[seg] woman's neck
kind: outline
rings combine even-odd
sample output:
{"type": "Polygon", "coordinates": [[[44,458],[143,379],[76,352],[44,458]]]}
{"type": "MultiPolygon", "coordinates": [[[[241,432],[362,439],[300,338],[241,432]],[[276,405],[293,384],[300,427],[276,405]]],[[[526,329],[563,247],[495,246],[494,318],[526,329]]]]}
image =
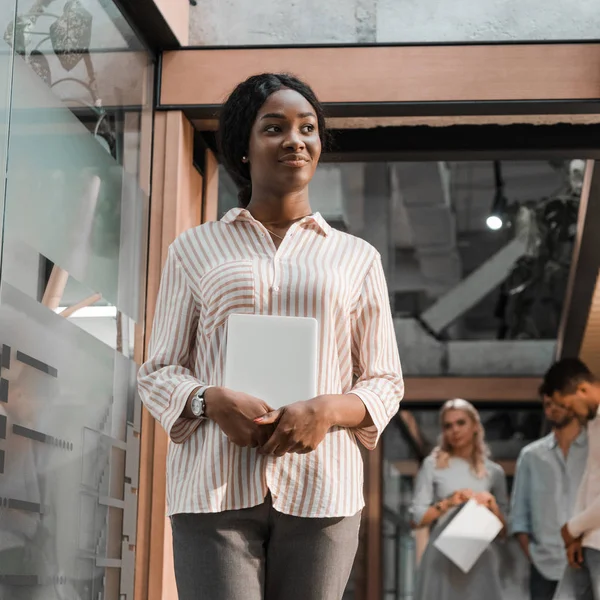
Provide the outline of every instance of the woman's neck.
{"type": "Polygon", "coordinates": [[[271,194],[253,194],[247,209],[251,213],[254,218],[263,223],[275,226],[284,227],[312,213],[309,201],[307,190],[303,190],[302,192],[285,195],[284,196],[271,194]]]}
{"type": "Polygon", "coordinates": [[[452,450],[451,455],[455,457],[464,459],[468,461],[472,460],[473,454],[473,445],[469,445],[464,447],[455,449],[452,450]]]}

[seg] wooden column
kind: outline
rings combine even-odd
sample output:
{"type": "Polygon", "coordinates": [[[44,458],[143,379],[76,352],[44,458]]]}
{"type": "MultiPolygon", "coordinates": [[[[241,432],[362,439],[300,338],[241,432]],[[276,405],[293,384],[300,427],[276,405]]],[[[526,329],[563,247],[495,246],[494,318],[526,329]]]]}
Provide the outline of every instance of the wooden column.
{"type": "Polygon", "coordinates": [[[383,484],[382,477],[383,460],[382,443],[380,442],[376,449],[367,454],[366,471],[365,523],[366,527],[366,594],[365,598],[369,600],[382,598],[383,573],[382,564],[382,512],[383,508],[382,489],[383,484]]]}
{"type": "MultiPolygon", "coordinates": [[[[145,357],[149,344],[161,274],[169,246],[180,233],[200,223],[203,183],[202,178],[193,165],[193,127],[181,111],[158,112],[155,117],[152,189],[150,220],[145,341],[145,357]]],[[[143,409],[142,419],[140,461],[140,479],[135,586],[135,600],[175,600],[177,596],[173,571],[169,523],[166,517],[166,460],[168,441],[166,434],[155,422],[147,410],[143,409]]]]}
{"type": "Polygon", "coordinates": [[[219,180],[218,163],[214,154],[211,150],[207,149],[205,154],[204,177],[204,191],[203,214],[203,222],[218,220],[218,192],[219,180]]]}
{"type": "Polygon", "coordinates": [[[354,600],[379,600],[382,596],[383,573],[382,564],[382,514],[383,510],[382,489],[382,465],[383,455],[381,441],[377,448],[373,451],[368,451],[361,446],[361,454],[363,458],[365,470],[364,490],[365,504],[362,515],[358,550],[353,571],[354,593],[354,600]]]}

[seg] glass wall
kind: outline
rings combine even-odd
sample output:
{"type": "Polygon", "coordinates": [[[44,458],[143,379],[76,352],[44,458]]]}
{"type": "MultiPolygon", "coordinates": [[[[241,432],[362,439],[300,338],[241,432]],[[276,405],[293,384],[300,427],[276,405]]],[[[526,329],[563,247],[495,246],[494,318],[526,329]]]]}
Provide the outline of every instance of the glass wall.
{"type": "MultiPolygon", "coordinates": [[[[13,59],[13,50],[12,45],[8,45],[2,40],[0,40],[0,246],[2,242],[2,228],[1,224],[4,206],[6,162],[6,152],[8,140],[8,121],[10,101],[10,88],[13,59]]],[[[0,24],[9,22],[14,16],[16,7],[13,1],[4,1],[0,6],[0,24]]]]}
{"type": "MultiPolygon", "coordinates": [[[[334,227],[366,239],[382,253],[403,368],[405,376],[442,377],[541,376],[552,362],[571,262],[585,163],[579,160],[482,161],[321,164],[311,185],[311,208],[320,212],[334,227]]],[[[439,434],[437,407],[428,402],[423,406],[414,405],[394,419],[383,436],[382,542],[383,558],[382,597],[386,600],[412,600],[419,555],[427,539],[427,531],[413,532],[409,511],[414,492],[414,481],[421,462],[433,449],[439,434]]],[[[505,470],[510,487],[519,450],[546,433],[541,407],[530,397],[528,404],[479,405],[492,456],[505,470]]],[[[526,599],[528,563],[513,539],[498,546],[498,563],[506,600],[526,599]]],[[[220,214],[237,205],[237,191],[224,171],[220,172],[220,214]]],[[[362,546],[355,567],[356,581],[349,583],[347,599],[362,599],[358,584],[365,550],[362,546]]]]}
{"type": "MultiPolygon", "coordinates": [[[[520,161],[362,163],[321,165],[311,185],[311,206],[337,228],[366,239],[380,251],[386,273],[404,372],[408,376],[535,376],[543,373],[553,358],[571,260],[585,162],[576,160],[552,161],[520,161]]],[[[226,175],[221,177],[220,198],[222,212],[237,203],[235,191],[226,175]]]]}
{"type": "MultiPolygon", "coordinates": [[[[412,600],[419,561],[428,539],[428,530],[413,530],[409,511],[413,500],[415,478],[422,460],[434,448],[440,432],[438,406],[432,406],[403,413],[401,419],[395,419],[383,435],[383,556],[384,600],[412,600]]],[[[516,460],[521,449],[548,432],[540,404],[526,407],[512,406],[485,408],[485,404],[480,404],[480,414],[493,460],[499,463],[505,471],[509,493],[511,492],[516,460]]],[[[494,548],[503,589],[503,597],[507,600],[526,600],[528,596],[529,565],[515,539],[507,539],[495,544],[494,548]]]]}
{"type": "Polygon", "coordinates": [[[0,7],[0,154],[6,174],[0,298],[0,597],[4,599],[118,600],[133,598],[139,452],[140,404],[135,393],[136,360],[140,360],[144,312],[152,110],[153,60],[113,3],[101,0],[11,0],[0,7]]]}

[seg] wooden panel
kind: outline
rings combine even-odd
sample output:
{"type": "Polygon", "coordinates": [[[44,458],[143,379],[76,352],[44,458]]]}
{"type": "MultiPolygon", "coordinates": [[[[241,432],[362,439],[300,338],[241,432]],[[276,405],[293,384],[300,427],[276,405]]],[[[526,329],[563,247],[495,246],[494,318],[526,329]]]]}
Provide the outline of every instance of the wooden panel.
{"type": "Polygon", "coordinates": [[[382,564],[382,513],[383,509],[382,486],[382,474],[383,462],[382,444],[380,443],[375,450],[368,452],[366,459],[366,480],[364,517],[366,525],[366,549],[365,571],[366,600],[382,598],[383,571],[382,564]]]}
{"type": "Polygon", "coordinates": [[[322,101],[328,103],[377,103],[507,101],[539,99],[553,100],[596,99],[600,96],[600,44],[591,44],[531,45],[432,46],[235,49],[224,50],[194,49],[169,52],[164,55],[160,104],[168,106],[219,105],[236,84],[257,71],[293,72],[312,85],[322,101]]]}
{"type": "MultiPolygon", "coordinates": [[[[516,460],[495,460],[502,468],[507,476],[510,477],[514,476],[516,471],[516,460]]],[[[493,457],[492,458],[494,461],[493,457]]]]}
{"type": "Polygon", "coordinates": [[[392,464],[399,474],[407,476],[415,477],[419,471],[420,465],[420,461],[413,459],[396,460],[392,464]]]}
{"type": "MultiPolygon", "coordinates": [[[[156,113],[152,186],[153,192],[151,202],[146,324],[146,353],[150,338],[161,274],[169,246],[176,237],[186,229],[200,224],[200,216],[202,181],[200,176],[193,166],[193,127],[181,112],[156,113]]],[[[140,462],[140,495],[138,513],[138,549],[136,557],[136,575],[135,600],[177,599],[170,546],[169,521],[165,519],[166,509],[166,459],[169,441],[166,434],[155,422],[147,410],[143,408],[140,462]]]]}
{"type": "MultiPolygon", "coordinates": [[[[370,129],[378,127],[406,127],[423,125],[433,127],[445,127],[457,125],[477,125],[496,124],[500,125],[523,124],[543,125],[566,124],[591,124],[600,123],[600,114],[557,114],[539,115],[524,114],[520,115],[483,115],[439,116],[395,117],[333,117],[327,119],[327,125],[329,129],[370,129]]],[[[193,124],[197,131],[218,131],[218,119],[213,119],[192,119],[193,124]]]]}
{"type": "Polygon", "coordinates": [[[596,161],[587,161],[584,181],[579,206],[578,224],[565,300],[557,342],[557,353],[559,357],[574,357],[583,352],[593,359],[593,338],[588,341],[588,348],[584,352],[583,345],[589,323],[593,330],[595,319],[592,308],[597,288],[597,279],[600,268],[600,254],[598,250],[598,239],[600,235],[600,170],[596,161]]]}
{"type": "Polygon", "coordinates": [[[590,308],[588,320],[581,348],[580,357],[597,376],[600,377],[600,272],[599,272],[590,308]]]}
{"type": "MultiPolygon", "coordinates": [[[[153,531],[152,526],[155,421],[144,407],[142,413],[140,448],[140,484],[138,506],[137,544],[135,570],[135,600],[147,600],[149,596],[150,555],[153,549],[152,540],[153,531]]],[[[157,113],[154,125],[154,142],[153,183],[156,187],[151,199],[150,213],[146,324],[144,359],[146,354],[158,290],[162,265],[163,180],[165,167],[164,162],[166,131],[166,113],[157,113]]]]}
{"type": "Polygon", "coordinates": [[[189,0],[154,0],[154,1],[170,28],[176,36],[182,46],[187,45],[189,40],[189,28],[190,6],[189,0]]]}
{"type": "Polygon", "coordinates": [[[181,25],[177,16],[166,11],[164,15],[157,2],[164,6],[170,4],[181,5],[189,0],[131,0],[116,0],[116,4],[126,18],[116,22],[126,40],[131,34],[131,29],[128,23],[134,23],[136,32],[144,41],[147,46],[155,52],[159,52],[164,50],[181,48],[182,43],[172,29],[177,28],[180,35],[185,35],[185,32],[180,31],[181,25]],[[167,18],[173,22],[168,23],[167,18]]]}
{"type": "Polygon", "coordinates": [[[455,398],[461,398],[472,401],[509,402],[535,401],[538,397],[537,391],[542,379],[524,377],[512,378],[508,377],[504,378],[474,378],[450,377],[428,378],[408,377],[404,379],[406,388],[404,401],[437,402],[455,398]]]}
{"type": "Polygon", "coordinates": [[[205,167],[204,175],[205,185],[203,211],[203,221],[215,221],[218,217],[218,193],[219,179],[218,162],[216,156],[211,150],[207,149],[205,153],[205,167]]]}

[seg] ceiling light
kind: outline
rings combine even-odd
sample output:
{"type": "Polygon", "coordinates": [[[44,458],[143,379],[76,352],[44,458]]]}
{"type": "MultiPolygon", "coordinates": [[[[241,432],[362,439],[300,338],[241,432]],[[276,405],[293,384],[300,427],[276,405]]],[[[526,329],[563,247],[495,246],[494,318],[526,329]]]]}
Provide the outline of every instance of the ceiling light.
{"type": "Polygon", "coordinates": [[[497,215],[493,214],[489,216],[488,216],[486,220],[486,224],[488,228],[495,231],[501,229],[503,226],[503,220],[497,215]]]}
{"type": "Polygon", "coordinates": [[[494,169],[495,191],[493,203],[491,211],[486,220],[486,224],[489,229],[496,231],[501,229],[505,223],[503,218],[506,213],[508,203],[504,193],[504,182],[502,177],[500,161],[494,161],[494,169]]]}

